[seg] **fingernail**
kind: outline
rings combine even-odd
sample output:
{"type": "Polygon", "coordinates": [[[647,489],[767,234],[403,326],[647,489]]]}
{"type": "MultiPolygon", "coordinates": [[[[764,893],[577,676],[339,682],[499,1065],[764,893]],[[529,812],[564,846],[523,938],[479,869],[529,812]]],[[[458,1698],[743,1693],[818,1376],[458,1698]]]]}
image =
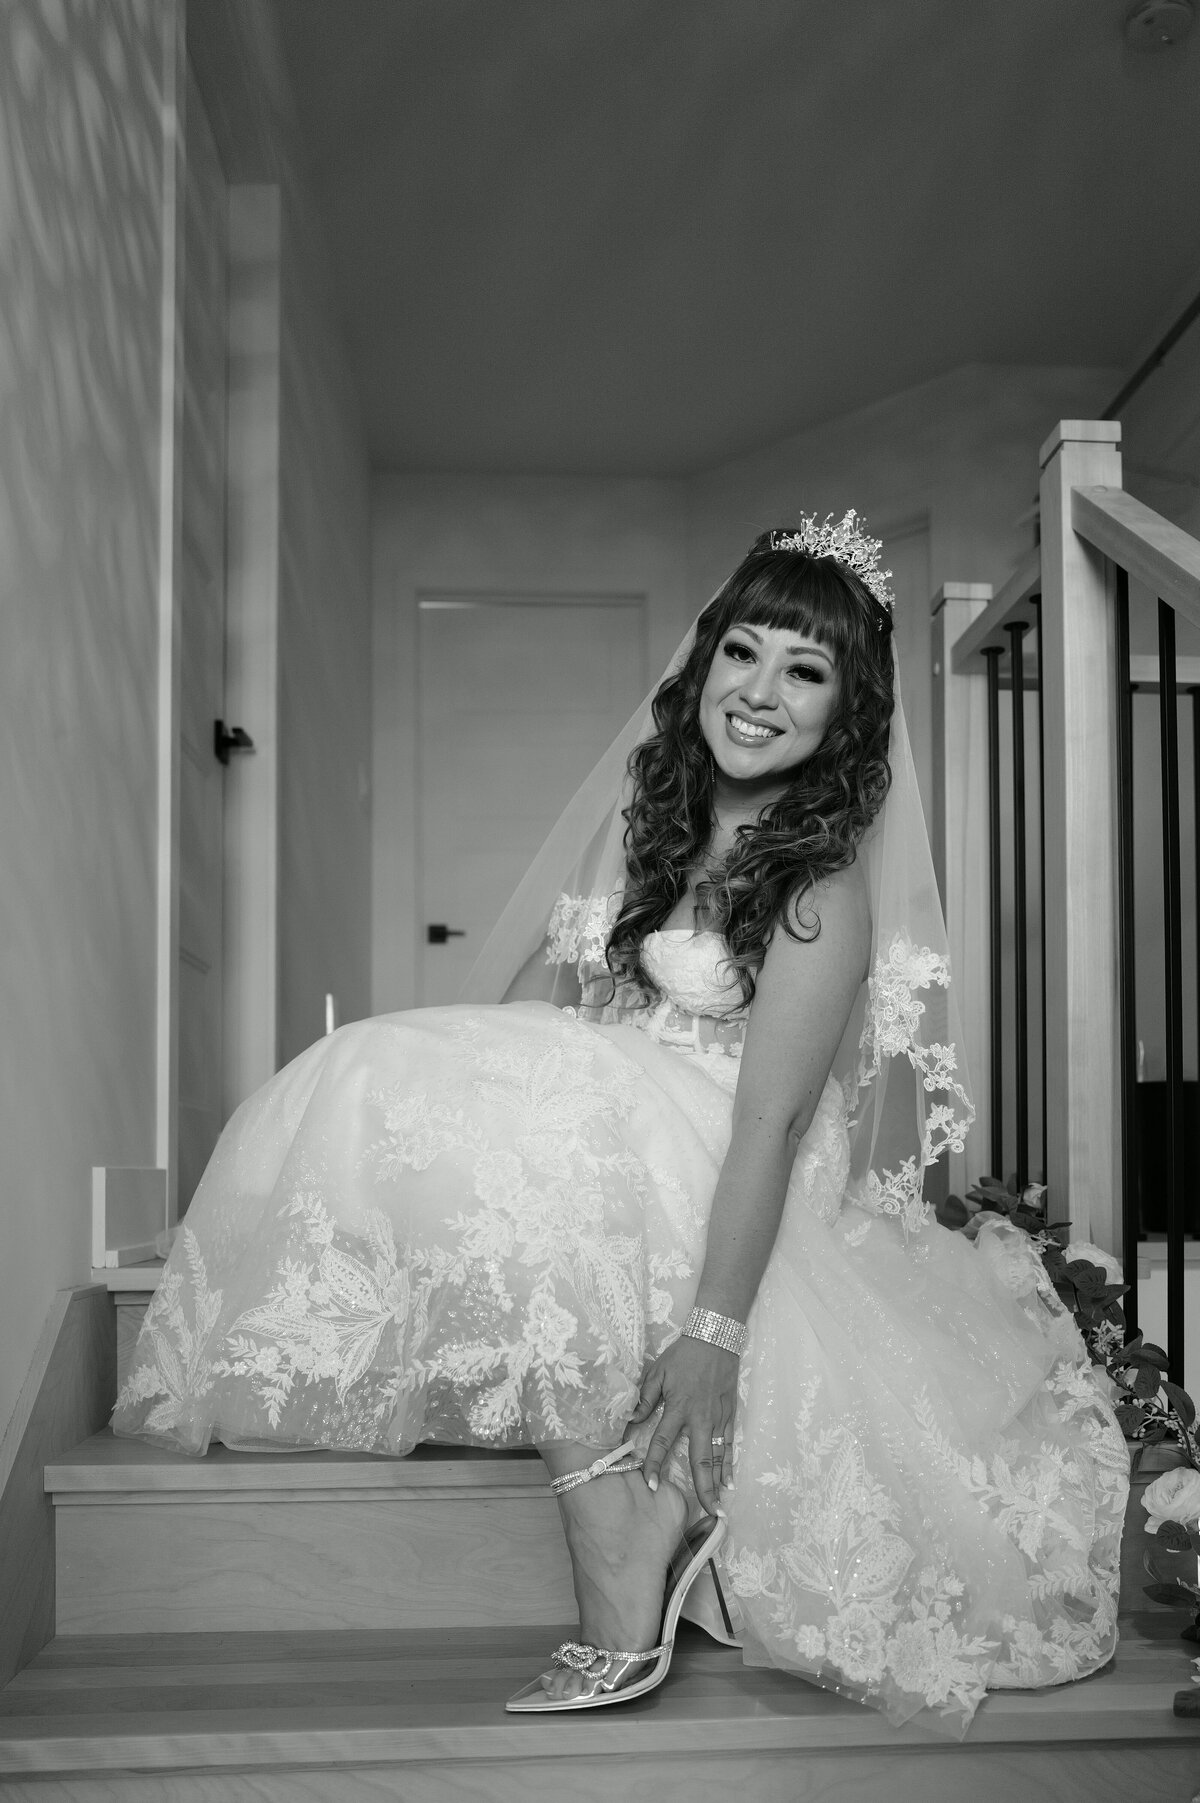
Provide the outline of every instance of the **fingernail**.
{"type": "Polygon", "coordinates": [[[657,1491],[659,1484],[658,1476],[652,1474],[647,1480],[648,1487],[652,1493],[657,1491]]]}

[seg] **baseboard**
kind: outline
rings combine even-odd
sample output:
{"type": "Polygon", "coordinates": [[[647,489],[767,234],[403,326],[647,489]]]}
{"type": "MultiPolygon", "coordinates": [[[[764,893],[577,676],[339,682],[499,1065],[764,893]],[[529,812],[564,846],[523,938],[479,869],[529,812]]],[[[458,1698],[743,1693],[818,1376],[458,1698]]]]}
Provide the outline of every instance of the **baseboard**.
{"type": "Polygon", "coordinates": [[[12,1419],[0,1445],[0,1687],[30,1660],[54,1634],[55,1602],[54,1512],[43,1485],[44,1464],[99,1430],[109,1418],[115,1397],[116,1341],[114,1308],[106,1286],[93,1284],[56,1292],[12,1419]]]}

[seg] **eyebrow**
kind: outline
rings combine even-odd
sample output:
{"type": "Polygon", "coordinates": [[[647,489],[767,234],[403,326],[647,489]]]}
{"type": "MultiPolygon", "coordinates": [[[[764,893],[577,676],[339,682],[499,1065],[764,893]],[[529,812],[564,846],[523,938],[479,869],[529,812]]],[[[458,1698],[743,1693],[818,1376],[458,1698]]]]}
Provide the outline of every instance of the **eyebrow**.
{"type": "MultiPolygon", "coordinates": [[[[832,666],[834,660],[819,644],[785,647],[785,656],[806,656],[816,654],[832,666]]],[[[761,647],[763,643],[762,635],[753,627],[738,622],[729,630],[740,630],[746,633],[761,647]]]]}

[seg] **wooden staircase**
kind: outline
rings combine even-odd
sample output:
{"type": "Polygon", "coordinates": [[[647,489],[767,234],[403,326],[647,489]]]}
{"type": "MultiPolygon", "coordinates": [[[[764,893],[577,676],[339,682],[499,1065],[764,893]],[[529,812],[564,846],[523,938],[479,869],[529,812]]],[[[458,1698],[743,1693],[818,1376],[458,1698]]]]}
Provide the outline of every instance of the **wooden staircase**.
{"type": "MultiPolygon", "coordinates": [[[[504,1715],[503,1699],[529,1677],[574,1616],[568,1567],[555,1507],[536,1457],[426,1448],[404,1462],[327,1453],[280,1457],[215,1451],[194,1461],[100,1434],[45,1469],[57,1516],[57,1635],[0,1695],[0,1797],[9,1803],[225,1803],[229,1800],[388,1799],[597,1799],[626,1793],[706,1803],[739,1788],[755,1803],[815,1801],[926,1803],[1179,1803],[1200,1793],[1200,1723],[1175,1719],[1171,1702],[1192,1672],[1175,1613],[1150,1607],[1126,1612],[1117,1660],[1095,1678],[1060,1690],[992,1695],[962,1745],[913,1727],[896,1732],[875,1714],[777,1672],[752,1669],[693,1629],[684,1631],[668,1684],[633,1705],[537,1721],[504,1715]]],[[[1129,1571],[1129,1603],[1139,1603],[1140,1573],[1129,1571]]]]}

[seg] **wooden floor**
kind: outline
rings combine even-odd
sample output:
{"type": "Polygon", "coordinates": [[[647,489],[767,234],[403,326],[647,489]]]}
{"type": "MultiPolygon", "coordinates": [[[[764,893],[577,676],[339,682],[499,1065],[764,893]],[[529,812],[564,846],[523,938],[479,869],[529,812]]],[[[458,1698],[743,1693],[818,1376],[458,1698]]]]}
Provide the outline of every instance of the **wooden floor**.
{"type": "Polygon", "coordinates": [[[1188,1803],[1200,1790],[1200,1723],[1174,1718],[1173,1693],[1188,1684],[1191,1666],[1173,1614],[1150,1611],[1129,1621],[1115,1664],[1091,1680],[1052,1691],[993,1694],[962,1744],[913,1728],[894,1730],[875,1714],[781,1674],[746,1669],[736,1654],[687,1629],[666,1685],[645,1699],[620,1707],[539,1720],[504,1715],[503,1700],[533,1674],[555,1637],[542,1628],[60,1636],[0,1693],[0,1796],[8,1803],[226,1803],[226,1799],[415,1799],[610,1799],[625,1793],[706,1803],[740,1787],[752,1803],[806,1803],[810,1800],[968,1803],[1188,1803]]]}

